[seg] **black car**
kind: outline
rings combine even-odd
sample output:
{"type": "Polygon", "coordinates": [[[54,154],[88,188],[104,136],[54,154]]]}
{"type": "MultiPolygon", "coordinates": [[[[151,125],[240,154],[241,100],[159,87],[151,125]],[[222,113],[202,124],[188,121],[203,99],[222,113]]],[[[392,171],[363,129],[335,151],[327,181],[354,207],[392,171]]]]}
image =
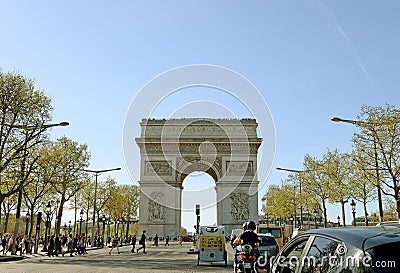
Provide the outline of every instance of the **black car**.
{"type": "Polygon", "coordinates": [[[271,273],[312,273],[316,272],[321,273],[351,273],[400,273],[400,229],[395,227],[382,227],[338,228],[316,229],[303,232],[288,242],[274,259],[271,265],[271,273]]]}

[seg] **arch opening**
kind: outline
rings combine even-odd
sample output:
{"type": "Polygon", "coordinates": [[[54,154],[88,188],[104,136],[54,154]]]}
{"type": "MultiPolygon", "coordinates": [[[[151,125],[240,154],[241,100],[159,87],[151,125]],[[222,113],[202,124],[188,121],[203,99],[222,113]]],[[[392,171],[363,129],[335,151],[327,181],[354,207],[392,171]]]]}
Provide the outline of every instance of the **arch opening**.
{"type": "Polygon", "coordinates": [[[215,225],[217,221],[217,215],[215,181],[211,175],[203,171],[194,171],[185,176],[182,185],[183,188],[182,193],[181,216],[181,226],[186,229],[190,233],[194,233],[195,230],[196,220],[195,208],[196,204],[200,204],[200,225],[215,225]]]}

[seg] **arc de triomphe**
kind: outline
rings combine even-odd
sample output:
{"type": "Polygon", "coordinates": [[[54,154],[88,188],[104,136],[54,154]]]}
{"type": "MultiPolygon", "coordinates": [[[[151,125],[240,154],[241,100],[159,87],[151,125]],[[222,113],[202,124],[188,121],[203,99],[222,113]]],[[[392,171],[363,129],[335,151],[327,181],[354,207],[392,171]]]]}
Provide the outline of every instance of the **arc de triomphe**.
{"type": "Polygon", "coordinates": [[[258,200],[257,153],[262,141],[257,135],[257,123],[255,119],[220,119],[198,118],[186,118],[182,119],[143,119],[141,123],[141,133],[140,138],[136,138],[136,142],[140,149],[141,156],[140,177],[140,184],[141,190],[139,212],[139,233],[145,229],[150,237],[157,233],[162,236],[179,236],[181,221],[182,183],[187,175],[195,171],[202,171],[208,173],[215,181],[217,212],[217,224],[225,226],[229,234],[231,229],[240,227],[245,221],[258,219],[258,200]]]}

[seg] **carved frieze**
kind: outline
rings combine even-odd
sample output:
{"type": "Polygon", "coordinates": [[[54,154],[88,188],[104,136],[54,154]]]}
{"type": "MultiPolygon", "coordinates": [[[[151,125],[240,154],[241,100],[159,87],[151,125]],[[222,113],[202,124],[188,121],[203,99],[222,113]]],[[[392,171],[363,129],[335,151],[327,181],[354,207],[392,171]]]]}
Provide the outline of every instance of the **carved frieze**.
{"type": "Polygon", "coordinates": [[[254,174],[253,169],[253,162],[251,161],[227,161],[226,167],[227,169],[227,174],[233,176],[251,176],[254,174]]]}
{"type": "Polygon", "coordinates": [[[148,212],[149,210],[148,218],[149,222],[159,221],[163,221],[164,222],[167,220],[165,207],[160,203],[165,200],[165,194],[161,192],[155,192],[151,193],[150,198],[148,202],[148,212]]]}
{"type": "Polygon", "coordinates": [[[230,196],[231,202],[231,214],[234,221],[239,221],[248,220],[249,218],[249,194],[248,194],[244,192],[236,192],[230,196]]]}
{"type": "Polygon", "coordinates": [[[170,161],[146,161],[145,164],[145,173],[148,174],[154,174],[154,173],[158,175],[172,175],[172,165],[171,167],[172,162],[170,161]]]}

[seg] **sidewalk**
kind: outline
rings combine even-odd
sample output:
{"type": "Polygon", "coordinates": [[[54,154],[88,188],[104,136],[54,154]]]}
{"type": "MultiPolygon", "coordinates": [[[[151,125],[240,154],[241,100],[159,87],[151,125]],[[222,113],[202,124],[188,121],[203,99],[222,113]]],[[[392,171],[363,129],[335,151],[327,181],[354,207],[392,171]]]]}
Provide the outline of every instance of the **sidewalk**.
{"type": "MultiPolygon", "coordinates": [[[[1,255],[0,253],[0,262],[6,262],[22,260],[28,258],[33,258],[43,256],[47,256],[47,252],[46,251],[42,251],[39,249],[37,254],[33,254],[13,255],[10,254],[6,255],[1,255]]],[[[88,251],[100,249],[103,247],[87,247],[86,250],[88,251]]],[[[109,246],[104,246],[104,248],[108,247],[109,246]]],[[[65,252],[68,253],[70,252],[65,252]]],[[[59,255],[61,255],[60,253],[59,255]]]]}

